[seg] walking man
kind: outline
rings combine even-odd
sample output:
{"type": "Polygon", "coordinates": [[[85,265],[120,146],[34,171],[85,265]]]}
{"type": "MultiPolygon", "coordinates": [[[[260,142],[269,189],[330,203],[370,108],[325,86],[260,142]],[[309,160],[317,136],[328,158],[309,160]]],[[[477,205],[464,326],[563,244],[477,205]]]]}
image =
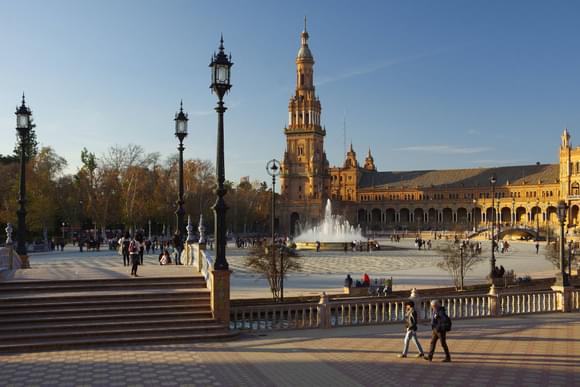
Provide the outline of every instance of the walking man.
{"type": "Polygon", "coordinates": [[[416,357],[424,357],[424,352],[418,340],[417,335],[417,314],[414,308],[414,302],[411,300],[405,302],[405,324],[406,332],[404,340],[404,345],[402,354],[397,355],[400,358],[406,358],[407,356],[409,345],[409,341],[413,340],[414,343],[419,353],[418,353],[416,357]]]}
{"type": "Polygon", "coordinates": [[[451,321],[446,313],[444,308],[439,300],[431,300],[432,318],[431,322],[432,330],[432,336],[429,353],[424,358],[425,360],[432,361],[433,356],[438,339],[440,341],[445,353],[445,358],[442,362],[452,362],[446,340],[446,333],[451,330],[451,321]]]}

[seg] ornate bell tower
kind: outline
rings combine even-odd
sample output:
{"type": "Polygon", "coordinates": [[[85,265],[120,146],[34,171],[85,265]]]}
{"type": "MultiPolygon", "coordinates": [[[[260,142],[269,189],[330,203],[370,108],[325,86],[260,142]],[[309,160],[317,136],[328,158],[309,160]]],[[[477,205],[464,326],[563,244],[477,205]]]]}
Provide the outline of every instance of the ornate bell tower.
{"type": "Polygon", "coordinates": [[[307,31],[305,18],[304,30],[301,34],[301,43],[296,60],[296,85],[295,94],[291,97],[288,107],[289,116],[287,126],[284,130],[286,137],[286,149],[281,166],[281,196],[280,215],[282,231],[293,235],[297,232],[296,223],[316,223],[321,217],[329,186],[328,163],[324,149],[324,138],[327,132],[321,125],[321,107],[320,102],[315,93],[313,67],[315,63],[308,44],[309,35],[307,31]]]}

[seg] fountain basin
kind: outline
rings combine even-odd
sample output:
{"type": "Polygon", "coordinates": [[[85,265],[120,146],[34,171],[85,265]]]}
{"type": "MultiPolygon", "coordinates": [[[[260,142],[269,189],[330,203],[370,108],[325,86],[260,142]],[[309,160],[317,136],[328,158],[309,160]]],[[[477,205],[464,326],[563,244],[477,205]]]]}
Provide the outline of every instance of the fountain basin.
{"type": "MultiPolygon", "coordinates": [[[[348,249],[350,249],[350,242],[320,242],[320,251],[343,251],[346,243],[348,249]]],[[[317,246],[317,242],[295,242],[296,246],[296,249],[301,250],[316,250],[317,246]]]]}

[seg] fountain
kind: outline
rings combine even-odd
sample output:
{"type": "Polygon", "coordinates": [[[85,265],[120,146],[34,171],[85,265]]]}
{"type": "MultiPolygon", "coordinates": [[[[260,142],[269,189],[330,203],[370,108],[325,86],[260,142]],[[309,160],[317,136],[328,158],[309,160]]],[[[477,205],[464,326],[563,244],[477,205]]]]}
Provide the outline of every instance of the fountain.
{"type": "Polygon", "coordinates": [[[330,199],[328,199],[325,206],[324,217],[319,225],[311,227],[302,232],[294,239],[297,249],[315,249],[319,241],[321,250],[340,250],[344,249],[345,242],[349,244],[354,241],[363,239],[360,228],[352,225],[345,219],[341,216],[332,214],[332,208],[330,199]]]}

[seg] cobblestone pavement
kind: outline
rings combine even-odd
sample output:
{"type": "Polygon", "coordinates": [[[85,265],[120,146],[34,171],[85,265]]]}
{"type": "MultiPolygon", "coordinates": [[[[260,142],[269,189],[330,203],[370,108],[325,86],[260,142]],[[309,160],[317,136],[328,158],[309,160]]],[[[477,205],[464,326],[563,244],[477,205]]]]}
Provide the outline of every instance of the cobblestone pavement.
{"type": "MultiPolygon", "coordinates": [[[[561,313],[489,319],[456,320],[448,339],[453,363],[439,363],[443,356],[439,348],[432,363],[413,357],[415,348],[411,345],[408,359],[398,359],[402,344],[402,327],[398,325],[299,331],[269,332],[264,335],[248,334],[235,341],[215,343],[123,347],[0,355],[0,384],[4,386],[83,385],[106,386],[175,386],[180,385],[203,386],[362,386],[565,386],[580,385],[580,313],[561,313]]],[[[419,335],[423,347],[428,347],[429,328],[421,324],[419,335]]]]}
{"type": "MultiPolygon", "coordinates": [[[[372,278],[393,277],[395,290],[444,286],[452,286],[450,275],[435,266],[440,258],[435,250],[425,251],[417,251],[413,246],[412,240],[404,240],[400,243],[385,242],[386,249],[373,252],[301,252],[303,265],[303,270],[298,273],[290,273],[285,281],[285,296],[318,295],[323,291],[330,293],[341,293],[345,275],[350,272],[355,280],[366,271],[372,278]]],[[[129,277],[129,268],[123,266],[121,257],[114,252],[108,251],[79,253],[78,249],[70,247],[63,252],[40,253],[31,255],[31,269],[8,273],[4,272],[0,273],[0,279],[42,279],[111,278],[129,277]]],[[[231,293],[233,298],[271,297],[267,282],[257,274],[250,271],[244,264],[244,258],[249,250],[235,248],[230,244],[227,251],[230,267],[233,271],[231,293]]],[[[513,242],[509,254],[497,254],[498,265],[503,265],[507,269],[514,269],[518,275],[530,274],[535,278],[553,276],[555,271],[542,254],[536,255],[533,243],[521,242],[513,242]]],[[[139,274],[144,277],[186,275],[191,274],[191,267],[168,265],[159,267],[157,255],[145,256],[145,265],[139,269],[139,274]]],[[[479,264],[466,276],[466,284],[484,282],[489,269],[489,263],[487,259],[479,264]]]]}

